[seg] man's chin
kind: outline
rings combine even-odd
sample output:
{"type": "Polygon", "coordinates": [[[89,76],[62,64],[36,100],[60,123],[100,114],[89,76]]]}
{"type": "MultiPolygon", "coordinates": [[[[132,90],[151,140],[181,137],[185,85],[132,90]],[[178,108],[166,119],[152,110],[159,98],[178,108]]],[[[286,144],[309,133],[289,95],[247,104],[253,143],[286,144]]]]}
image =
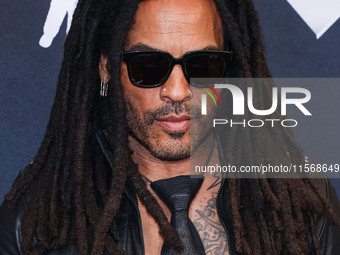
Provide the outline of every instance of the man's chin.
{"type": "Polygon", "coordinates": [[[166,132],[168,137],[166,139],[162,137],[164,139],[155,139],[157,140],[145,138],[143,139],[139,137],[133,132],[130,131],[130,135],[140,144],[154,157],[160,160],[171,161],[175,161],[184,159],[190,157],[190,137],[183,137],[187,132],[166,132]]]}
{"type": "Polygon", "coordinates": [[[161,160],[171,161],[175,161],[184,159],[190,157],[190,143],[187,141],[183,141],[183,135],[185,134],[179,133],[171,133],[171,137],[170,141],[164,142],[166,143],[159,142],[155,142],[150,145],[148,149],[151,154],[155,157],[161,160]]]}
{"type": "Polygon", "coordinates": [[[164,148],[165,149],[155,150],[149,150],[152,155],[158,159],[166,161],[176,161],[185,159],[190,157],[190,150],[182,151],[171,151],[164,148]]]}

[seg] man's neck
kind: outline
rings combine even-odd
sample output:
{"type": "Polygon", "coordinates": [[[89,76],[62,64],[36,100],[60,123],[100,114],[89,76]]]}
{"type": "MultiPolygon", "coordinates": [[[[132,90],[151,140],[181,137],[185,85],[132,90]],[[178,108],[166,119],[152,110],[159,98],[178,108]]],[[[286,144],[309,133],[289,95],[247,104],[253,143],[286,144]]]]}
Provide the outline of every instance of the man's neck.
{"type": "Polygon", "coordinates": [[[190,161],[195,159],[195,164],[204,165],[206,164],[212,146],[214,142],[214,136],[210,135],[202,144],[199,149],[195,152],[195,156],[190,158],[190,157],[184,159],[171,161],[158,159],[154,156],[142,145],[135,139],[129,135],[129,145],[133,152],[132,158],[136,164],[138,164],[140,172],[152,181],[155,181],[161,179],[169,178],[180,175],[190,175],[190,161]]]}

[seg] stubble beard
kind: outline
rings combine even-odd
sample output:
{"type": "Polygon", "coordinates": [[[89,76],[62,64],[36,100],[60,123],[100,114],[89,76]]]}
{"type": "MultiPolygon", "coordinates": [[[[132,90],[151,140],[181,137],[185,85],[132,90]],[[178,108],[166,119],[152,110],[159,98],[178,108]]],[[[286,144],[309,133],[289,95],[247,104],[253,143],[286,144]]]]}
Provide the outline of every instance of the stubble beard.
{"type": "Polygon", "coordinates": [[[214,113],[212,113],[203,118],[200,113],[200,108],[191,106],[190,110],[190,103],[178,102],[167,103],[157,109],[149,110],[145,112],[141,112],[138,108],[132,101],[125,97],[125,101],[127,113],[126,116],[129,134],[140,144],[149,151],[151,155],[161,160],[172,161],[176,161],[190,157],[191,151],[195,151],[207,138],[211,132],[209,125],[212,121],[214,113]],[[152,133],[154,127],[152,125],[156,119],[164,117],[173,114],[182,114],[184,113],[191,116],[190,131],[190,139],[185,139],[189,130],[182,132],[174,132],[164,131],[169,137],[168,141],[164,143],[157,142],[152,133]]]}

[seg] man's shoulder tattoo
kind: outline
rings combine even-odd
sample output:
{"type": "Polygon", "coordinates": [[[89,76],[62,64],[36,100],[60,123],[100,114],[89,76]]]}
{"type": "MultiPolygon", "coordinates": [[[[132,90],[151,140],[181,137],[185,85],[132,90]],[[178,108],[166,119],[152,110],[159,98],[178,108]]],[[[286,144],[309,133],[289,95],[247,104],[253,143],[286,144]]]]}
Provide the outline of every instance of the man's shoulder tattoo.
{"type": "Polygon", "coordinates": [[[206,205],[201,209],[196,209],[197,217],[193,222],[193,223],[197,230],[199,234],[205,249],[206,255],[215,255],[228,254],[228,249],[227,236],[224,228],[221,223],[217,214],[216,201],[216,193],[213,193],[213,197],[209,199],[206,205]]]}

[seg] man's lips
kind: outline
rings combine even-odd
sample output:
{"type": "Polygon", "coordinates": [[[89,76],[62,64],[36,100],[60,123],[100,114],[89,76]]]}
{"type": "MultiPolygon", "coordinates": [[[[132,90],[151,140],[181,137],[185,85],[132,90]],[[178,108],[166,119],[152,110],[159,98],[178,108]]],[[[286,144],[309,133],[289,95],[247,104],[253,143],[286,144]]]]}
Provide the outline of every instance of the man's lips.
{"type": "Polygon", "coordinates": [[[175,115],[171,115],[162,118],[156,119],[157,123],[158,123],[164,128],[171,132],[182,132],[186,130],[189,127],[190,123],[190,116],[188,115],[181,115],[179,116],[175,115]]]}

